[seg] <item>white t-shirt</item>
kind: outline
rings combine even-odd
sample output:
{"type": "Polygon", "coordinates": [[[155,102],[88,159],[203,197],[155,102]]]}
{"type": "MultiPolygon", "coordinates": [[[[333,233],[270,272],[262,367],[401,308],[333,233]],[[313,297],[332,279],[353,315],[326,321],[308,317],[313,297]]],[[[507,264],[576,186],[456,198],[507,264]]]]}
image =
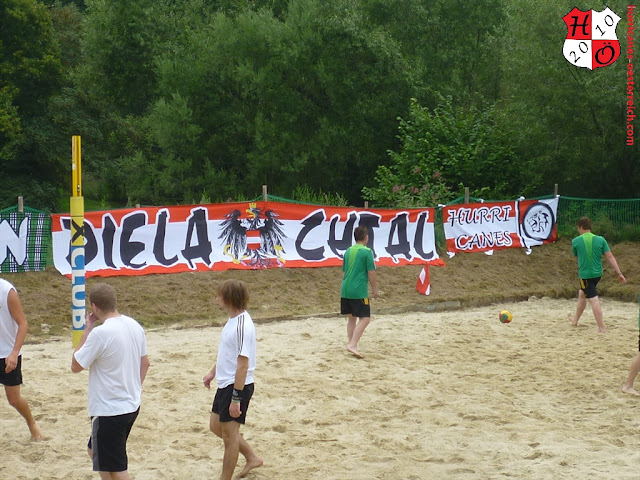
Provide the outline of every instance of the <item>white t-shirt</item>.
{"type": "Polygon", "coordinates": [[[245,311],[236,317],[229,318],[222,331],[218,353],[216,367],[216,382],[219,388],[224,388],[234,383],[237,366],[237,356],[243,356],[249,358],[249,367],[246,379],[244,384],[249,384],[254,383],[254,372],[256,364],[256,333],[254,324],[248,312],[245,311]]]}
{"type": "Polygon", "coordinates": [[[108,318],[103,324],[94,328],[89,334],[84,344],[74,355],[77,362],[85,369],[89,369],[88,412],[90,416],[112,416],[135,412],[140,407],[142,386],[140,372],[141,358],[147,354],[146,338],[143,328],[133,319],[124,315],[118,317],[108,318]]]}
{"type": "Polygon", "coordinates": [[[16,288],[9,282],[3,279],[0,279],[0,358],[7,358],[11,353],[14,347],[16,337],[18,330],[18,325],[11,315],[8,304],[8,296],[10,291],[16,288]]]}

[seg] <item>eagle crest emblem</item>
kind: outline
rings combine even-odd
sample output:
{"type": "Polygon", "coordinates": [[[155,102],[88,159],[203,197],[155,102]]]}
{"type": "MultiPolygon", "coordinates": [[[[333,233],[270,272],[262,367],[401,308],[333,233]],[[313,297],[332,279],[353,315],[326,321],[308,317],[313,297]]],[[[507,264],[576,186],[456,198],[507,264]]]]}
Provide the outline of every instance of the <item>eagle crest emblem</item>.
{"type": "Polygon", "coordinates": [[[287,238],[282,229],[283,224],[279,219],[279,215],[273,210],[269,209],[265,211],[258,207],[256,203],[250,203],[248,209],[244,212],[249,215],[243,219],[241,210],[235,209],[228,213],[221,225],[222,231],[218,238],[223,240],[224,248],[224,255],[231,257],[233,263],[248,266],[254,268],[267,268],[275,263],[278,267],[284,264],[285,260],[282,256],[285,251],[282,244],[283,239],[287,238]]]}

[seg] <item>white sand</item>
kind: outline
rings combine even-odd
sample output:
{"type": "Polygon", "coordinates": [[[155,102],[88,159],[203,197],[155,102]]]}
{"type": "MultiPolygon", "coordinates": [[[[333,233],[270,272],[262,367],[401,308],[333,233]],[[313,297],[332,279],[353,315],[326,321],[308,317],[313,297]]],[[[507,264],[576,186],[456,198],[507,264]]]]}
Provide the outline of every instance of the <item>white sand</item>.
{"type": "MultiPolygon", "coordinates": [[[[577,329],[568,323],[567,314],[574,311],[575,302],[543,299],[527,302],[457,311],[375,317],[359,346],[366,358],[360,361],[345,353],[346,331],[344,318],[315,318],[258,325],[258,363],[256,389],[243,433],[266,463],[249,474],[248,479],[306,480],[387,479],[637,479],[640,460],[640,399],[620,392],[638,345],[638,305],[602,300],[609,333],[599,336],[589,307],[577,329]],[[514,321],[505,326],[498,321],[498,311],[504,307],[513,312],[514,321]]],[[[171,329],[147,332],[151,367],[144,389],[142,410],[128,443],[130,472],[134,480],[219,479],[223,443],[207,429],[213,392],[203,388],[201,379],[214,362],[221,327],[183,330],[171,329]]],[[[86,416],[87,373],[70,373],[71,339],[24,347],[24,384],[22,389],[45,435],[45,442],[32,443],[22,418],[5,402],[0,402],[0,479],[96,479],[85,451],[90,424],[86,416]]]]}

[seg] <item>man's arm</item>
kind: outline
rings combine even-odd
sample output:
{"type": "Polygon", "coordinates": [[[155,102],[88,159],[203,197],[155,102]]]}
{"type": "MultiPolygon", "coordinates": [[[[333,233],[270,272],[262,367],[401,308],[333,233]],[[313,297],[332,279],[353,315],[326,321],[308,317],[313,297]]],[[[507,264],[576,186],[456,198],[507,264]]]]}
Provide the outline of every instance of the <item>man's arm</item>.
{"type": "Polygon", "coordinates": [[[210,372],[206,374],[203,380],[204,385],[208,390],[210,387],[211,382],[215,379],[216,375],[216,365],[214,365],[210,372]]]}
{"type": "MultiPolygon", "coordinates": [[[[249,366],[249,358],[241,355],[237,356],[237,365],[235,377],[234,382],[234,390],[241,393],[244,388],[249,366]]],[[[229,407],[229,413],[232,418],[236,418],[241,415],[240,402],[233,399],[229,407]]]]}
{"type": "Polygon", "coordinates": [[[245,356],[239,355],[237,358],[237,367],[235,377],[234,385],[234,389],[241,391],[244,389],[246,378],[248,372],[249,366],[249,358],[245,356]]]}
{"type": "Polygon", "coordinates": [[[145,355],[141,357],[140,374],[141,380],[141,384],[143,383],[146,377],[148,370],[150,366],[150,362],[148,356],[149,355],[145,355]]]}
{"type": "Polygon", "coordinates": [[[377,288],[376,275],[376,271],[374,270],[369,270],[368,273],[368,279],[372,287],[373,294],[373,298],[377,298],[379,297],[379,293],[377,288]]]}
{"type": "Polygon", "coordinates": [[[28,329],[28,325],[18,294],[13,288],[8,295],[8,301],[9,313],[18,326],[18,330],[16,336],[13,349],[9,356],[6,359],[6,364],[5,373],[8,373],[14,370],[17,366],[17,362],[20,350],[24,343],[28,329]]]}
{"type": "Polygon", "coordinates": [[[611,251],[608,251],[603,254],[616,273],[617,276],[620,283],[624,284],[626,283],[626,279],[622,273],[620,269],[614,256],[611,251]]]}
{"type": "Polygon", "coordinates": [[[77,361],[75,357],[75,353],[84,345],[86,341],[88,336],[94,327],[97,321],[97,317],[92,313],[86,314],[85,328],[78,344],[72,355],[72,359],[71,370],[74,373],[78,373],[85,369],[77,361]]]}

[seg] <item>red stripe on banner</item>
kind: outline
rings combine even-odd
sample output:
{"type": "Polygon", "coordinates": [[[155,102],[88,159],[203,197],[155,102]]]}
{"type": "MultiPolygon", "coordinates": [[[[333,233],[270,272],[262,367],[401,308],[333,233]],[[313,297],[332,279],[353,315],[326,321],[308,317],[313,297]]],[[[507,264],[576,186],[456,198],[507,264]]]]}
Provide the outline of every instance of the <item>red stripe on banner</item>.
{"type": "Polygon", "coordinates": [[[246,236],[247,248],[254,250],[258,250],[261,245],[261,239],[259,230],[246,230],[246,236]]]}

